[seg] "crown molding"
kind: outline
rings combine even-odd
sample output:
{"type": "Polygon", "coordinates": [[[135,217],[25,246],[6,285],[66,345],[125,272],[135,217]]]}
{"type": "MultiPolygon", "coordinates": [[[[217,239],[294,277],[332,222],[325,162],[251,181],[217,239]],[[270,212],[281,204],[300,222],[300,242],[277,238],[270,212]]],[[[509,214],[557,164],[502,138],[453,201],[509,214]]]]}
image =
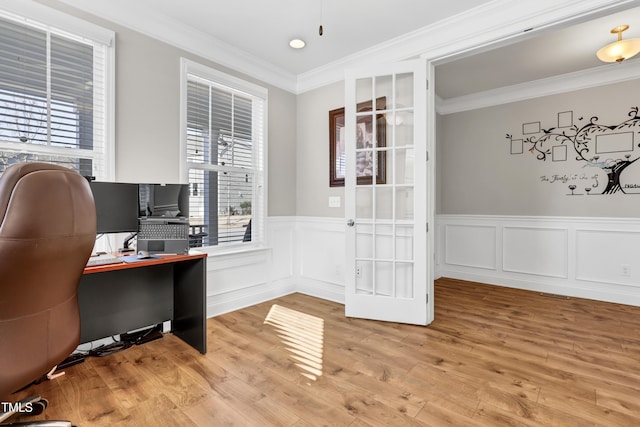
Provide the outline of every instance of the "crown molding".
{"type": "Polygon", "coordinates": [[[19,21],[28,22],[39,27],[46,26],[51,26],[63,32],[70,31],[74,31],[86,38],[105,45],[110,46],[114,43],[115,35],[113,31],[62,12],[45,6],[33,1],[15,0],[3,0],[0,4],[0,9],[6,13],[10,14],[19,21]]]}
{"type": "Polygon", "coordinates": [[[534,2],[518,2],[511,0],[496,0],[490,3],[491,8],[478,9],[478,13],[471,18],[465,17],[454,22],[444,22],[445,27],[430,32],[426,46],[421,53],[421,57],[438,62],[449,58],[467,53],[475,53],[509,43],[516,39],[531,38],[543,30],[595,14],[621,9],[626,5],[638,3],[638,0],[538,0],[534,2]],[[470,26],[469,19],[475,20],[470,26]]]}
{"type": "Polygon", "coordinates": [[[440,98],[436,99],[436,112],[443,115],[472,110],[563,93],[611,84],[640,78],[640,60],[633,60],[620,64],[614,63],[586,70],[496,89],[444,100],[440,98]]]}
{"type": "MultiPolygon", "coordinates": [[[[133,2],[128,6],[127,13],[121,13],[120,9],[102,3],[86,2],[83,6],[83,10],[98,17],[130,29],[160,41],[216,63],[257,80],[291,92],[296,92],[296,75],[248,53],[240,50],[236,47],[208,35],[161,13],[156,10],[142,9],[133,2]]],[[[57,1],[67,4],[66,0],[57,1]]],[[[73,2],[67,3],[73,8],[73,2]]]]}

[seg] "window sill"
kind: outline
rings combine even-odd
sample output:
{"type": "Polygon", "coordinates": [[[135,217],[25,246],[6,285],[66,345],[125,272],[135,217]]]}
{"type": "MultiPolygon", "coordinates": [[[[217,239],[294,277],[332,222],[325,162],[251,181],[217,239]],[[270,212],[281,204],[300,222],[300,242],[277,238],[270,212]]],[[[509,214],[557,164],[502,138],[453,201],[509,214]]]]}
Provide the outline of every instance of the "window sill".
{"type": "Polygon", "coordinates": [[[242,247],[238,246],[228,247],[222,248],[214,246],[206,246],[190,249],[190,253],[204,253],[208,255],[208,257],[229,256],[245,254],[250,255],[269,252],[272,249],[264,246],[248,246],[242,247]]]}

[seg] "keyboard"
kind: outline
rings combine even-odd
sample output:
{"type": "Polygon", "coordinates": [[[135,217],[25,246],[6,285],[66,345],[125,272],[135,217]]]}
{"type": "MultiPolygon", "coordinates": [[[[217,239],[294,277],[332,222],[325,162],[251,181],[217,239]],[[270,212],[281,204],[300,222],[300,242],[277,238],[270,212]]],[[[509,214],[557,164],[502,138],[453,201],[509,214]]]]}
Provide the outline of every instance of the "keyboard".
{"type": "Polygon", "coordinates": [[[86,265],[87,267],[92,266],[112,264],[124,262],[118,257],[110,254],[100,254],[102,255],[94,256],[90,257],[86,265]]]}
{"type": "Polygon", "coordinates": [[[189,227],[188,223],[177,224],[173,223],[174,224],[153,223],[141,222],[138,234],[138,239],[149,240],[189,239],[189,227]]]}

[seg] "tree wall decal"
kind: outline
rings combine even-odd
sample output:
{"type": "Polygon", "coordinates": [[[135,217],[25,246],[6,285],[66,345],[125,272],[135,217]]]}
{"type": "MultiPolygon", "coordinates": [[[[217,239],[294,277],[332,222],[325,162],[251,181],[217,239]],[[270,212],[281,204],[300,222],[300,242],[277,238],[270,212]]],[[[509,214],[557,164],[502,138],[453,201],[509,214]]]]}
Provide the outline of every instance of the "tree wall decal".
{"type": "MultiPolygon", "coordinates": [[[[605,125],[598,123],[598,117],[594,116],[584,125],[580,127],[574,124],[567,128],[552,127],[547,129],[542,129],[536,135],[532,135],[523,139],[523,143],[530,146],[528,150],[531,154],[535,155],[537,160],[546,161],[551,154],[554,146],[563,145],[570,147],[575,151],[577,161],[584,162],[584,166],[600,168],[607,175],[608,181],[602,194],[613,194],[619,192],[625,193],[620,180],[623,171],[639,159],[640,155],[633,156],[632,152],[635,148],[632,144],[627,151],[607,152],[607,158],[600,155],[595,147],[598,136],[632,133],[631,141],[634,141],[633,134],[640,133],[640,118],[637,106],[631,108],[628,114],[628,119],[616,125],[605,125]]],[[[513,135],[507,133],[506,137],[512,144],[514,140],[513,135]]],[[[577,120],[582,121],[582,116],[577,120]]]]}

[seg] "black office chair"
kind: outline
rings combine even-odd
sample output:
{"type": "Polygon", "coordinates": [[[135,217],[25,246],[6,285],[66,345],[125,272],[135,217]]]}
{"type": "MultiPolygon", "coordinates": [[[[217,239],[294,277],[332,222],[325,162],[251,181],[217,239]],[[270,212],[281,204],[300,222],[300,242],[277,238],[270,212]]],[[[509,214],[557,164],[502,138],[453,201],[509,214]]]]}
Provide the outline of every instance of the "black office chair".
{"type": "MultiPolygon", "coordinates": [[[[5,403],[10,394],[47,374],[74,351],[80,340],[80,320],[77,295],[78,285],[95,242],[96,230],[96,215],[92,194],[86,179],[70,169],[55,165],[40,163],[20,163],[7,168],[0,178],[0,398],[5,403]]],[[[27,401],[38,411],[46,407],[46,401],[36,396],[27,401]]],[[[0,421],[4,421],[13,414],[0,412],[0,421]]]]}
{"type": "Polygon", "coordinates": [[[251,242],[252,238],[251,225],[251,220],[250,220],[245,230],[243,237],[243,242],[251,242]]]}

